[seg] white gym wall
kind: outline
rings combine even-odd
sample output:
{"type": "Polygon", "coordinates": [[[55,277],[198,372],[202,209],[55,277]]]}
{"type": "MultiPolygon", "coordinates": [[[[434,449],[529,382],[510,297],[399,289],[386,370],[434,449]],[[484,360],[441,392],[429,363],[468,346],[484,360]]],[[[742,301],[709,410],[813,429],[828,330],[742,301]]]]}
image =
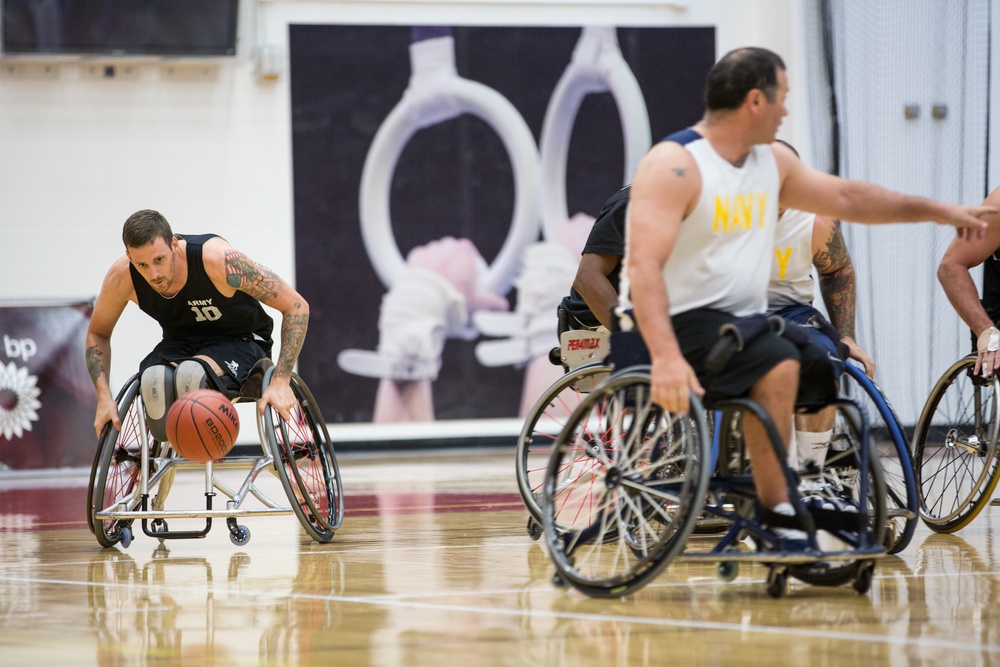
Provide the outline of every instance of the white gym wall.
{"type": "MultiPolygon", "coordinates": [[[[164,213],[178,232],[215,232],[291,281],[295,279],[287,35],[290,23],[514,25],[716,26],[718,55],[738,46],[760,44],[785,56],[794,87],[805,91],[795,38],[799,9],[794,0],[614,0],[480,1],[471,0],[325,1],[243,0],[236,57],[200,60],[32,57],[7,58],[0,65],[0,301],[74,300],[96,296],[108,265],[123,252],[120,237],[122,222],[135,210],[152,207],[164,213]]],[[[158,327],[131,305],[123,316],[113,339],[112,384],[120,387],[158,338],[158,327]]],[[[793,96],[791,114],[781,134],[795,142],[796,118],[806,118],[805,95],[793,96]]]]}

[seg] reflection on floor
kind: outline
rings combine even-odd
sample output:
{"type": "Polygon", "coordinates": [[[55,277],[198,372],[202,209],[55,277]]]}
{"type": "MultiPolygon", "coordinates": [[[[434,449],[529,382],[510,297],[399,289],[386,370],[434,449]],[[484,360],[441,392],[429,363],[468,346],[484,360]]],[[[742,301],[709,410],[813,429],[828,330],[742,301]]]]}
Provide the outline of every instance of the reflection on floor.
{"type": "MultiPolygon", "coordinates": [[[[787,597],[774,601],[765,594],[763,567],[744,567],[734,582],[719,581],[713,566],[676,562],[650,585],[628,599],[596,600],[551,585],[553,569],[542,544],[528,538],[510,451],[474,450],[341,456],[347,510],[344,525],[329,545],[314,543],[291,516],[248,519],[252,540],[236,548],[221,522],[203,539],[159,542],[140,533],[129,548],[100,549],[87,528],[83,510],[87,473],[0,481],[0,665],[74,664],[78,665],[217,664],[434,665],[847,665],[1000,665],[1000,559],[994,546],[1000,508],[989,507],[958,535],[936,535],[921,526],[910,547],[899,556],[880,560],[871,592],[863,597],[846,588],[817,588],[794,582],[787,597]]],[[[199,503],[201,479],[196,473],[177,481],[171,495],[199,503]]]]}

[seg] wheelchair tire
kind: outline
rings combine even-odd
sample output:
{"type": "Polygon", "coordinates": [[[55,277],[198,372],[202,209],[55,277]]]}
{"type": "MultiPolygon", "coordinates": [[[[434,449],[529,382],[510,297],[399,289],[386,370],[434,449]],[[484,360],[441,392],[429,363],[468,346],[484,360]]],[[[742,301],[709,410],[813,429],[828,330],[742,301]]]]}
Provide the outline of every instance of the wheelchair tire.
{"type": "Polygon", "coordinates": [[[970,355],[954,363],[939,379],[922,410],[914,437],[914,462],[921,520],[932,530],[941,533],[953,533],[968,525],[989,502],[1000,476],[1000,453],[997,449],[1000,399],[1000,385],[996,376],[985,379],[972,375],[976,359],[976,355],[970,355]]]}
{"type": "MultiPolygon", "coordinates": [[[[293,374],[290,385],[297,402],[292,409],[291,421],[284,421],[273,407],[269,406],[262,417],[261,432],[272,454],[276,471],[294,512],[305,530],[316,542],[328,543],[342,524],[344,511],[343,489],[338,465],[330,437],[316,401],[306,385],[297,375],[293,374]]],[[[273,373],[273,366],[265,372],[264,385],[266,389],[273,373]]]]}
{"type": "Polygon", "coordinates": [[[855,364],[847,362],[841,384],[842,394],[858,403],[870,418],[869,428],[873,444],[873,451],[882,469],[887,495],[887,519],[886,548],[888,553],[895,554],[906,548],[912,539],[919,518],[919,501],[912,455],[906,434],[892,407],[876,383],[855,364]]]}
{"type": "Polygon", "coordinates": [[[540,502],[547,464],[555,443],[570,415],[589,390],[610,373],[610,367],[598,362],[580,367],[563,376],[545,390],[528,413],[517,441],[516,452],[516,475],[519,492],[525,505],[536,525],[540,526],[542,519],[540,502]],[[582,386],[586,391],[580,392],[582,386]]]}
{"type": "MultiPolygon", "coordinates": [[[[88,486],[88,524],[101,546],[110,548],[121,541],[122,530],[130,527],[131,520],[100,520],[95,517],[96,512],[116,506],[123,506],[128,510],[135,510],[140,504],[138,484],[141,472],[142,435],[139,430],[146,427],[140,403],[137,399],[139,392],[138,376],[133,376],[125,385],[118,395],[117,402],[122,427],[120,431],[109,424],[103,429],[88,486]]],[[[146,440],[150,449],[150,459],[164,453],[168,446],[155,440],[147,428],[146,440]]]]}
{"type": "Polygon", "coordinates": [[[693,394],[690,414],[668,415],[650,401],[648,368],[626,369],[612,375],[585,398],[574,411],[556,441],[544,478],[541,508],[546,543],[557,570],[556,578],[593,597],[617,597],[631,594],[652,580],[681,552],[698,519],[711,473],[708,439],[703,407],[693,394]]]}

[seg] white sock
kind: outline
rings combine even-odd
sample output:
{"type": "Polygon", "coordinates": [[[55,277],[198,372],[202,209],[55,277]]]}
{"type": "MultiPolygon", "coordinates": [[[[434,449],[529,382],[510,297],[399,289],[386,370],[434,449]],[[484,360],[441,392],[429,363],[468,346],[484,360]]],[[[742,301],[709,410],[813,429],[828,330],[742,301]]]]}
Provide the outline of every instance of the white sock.
{"type": "Polygon", "coordinates": [[[797,435],[798,432],[793,427],[787,448],[787,465],[792,470],[799,470],[798,442],[797,435]]]}
{"type": "Polygon", "coordinates": [[[810,461],[821,467],[825,461],[826,456],[832,436],[832,429],[821,432],[795,431],[795,438],[797,442],[797,452],[800,462],[804,467],[810,461]]]}
{"type": "Polygon", "coordinates": [[[771,509],[772,512],[778,514],[785,516],[795,516],[795,511],[791,503],[786,501],[779,504],[771,509]]]}

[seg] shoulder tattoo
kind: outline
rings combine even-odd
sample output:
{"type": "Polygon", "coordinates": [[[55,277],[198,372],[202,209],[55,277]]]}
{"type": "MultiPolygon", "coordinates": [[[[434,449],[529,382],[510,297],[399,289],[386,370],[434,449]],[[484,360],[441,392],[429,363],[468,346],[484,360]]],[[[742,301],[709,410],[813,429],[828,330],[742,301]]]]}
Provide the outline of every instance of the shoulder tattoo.
{"type": "Polygon", "coordinates": [[[262,302],[267,303],[277,296],[281,280],[275,274],[265,267],[259,265],[248,258],[242,253],[234,249],[228,249],[225,255],[226,280],[229,286],[249,294],[262,302]]]}

